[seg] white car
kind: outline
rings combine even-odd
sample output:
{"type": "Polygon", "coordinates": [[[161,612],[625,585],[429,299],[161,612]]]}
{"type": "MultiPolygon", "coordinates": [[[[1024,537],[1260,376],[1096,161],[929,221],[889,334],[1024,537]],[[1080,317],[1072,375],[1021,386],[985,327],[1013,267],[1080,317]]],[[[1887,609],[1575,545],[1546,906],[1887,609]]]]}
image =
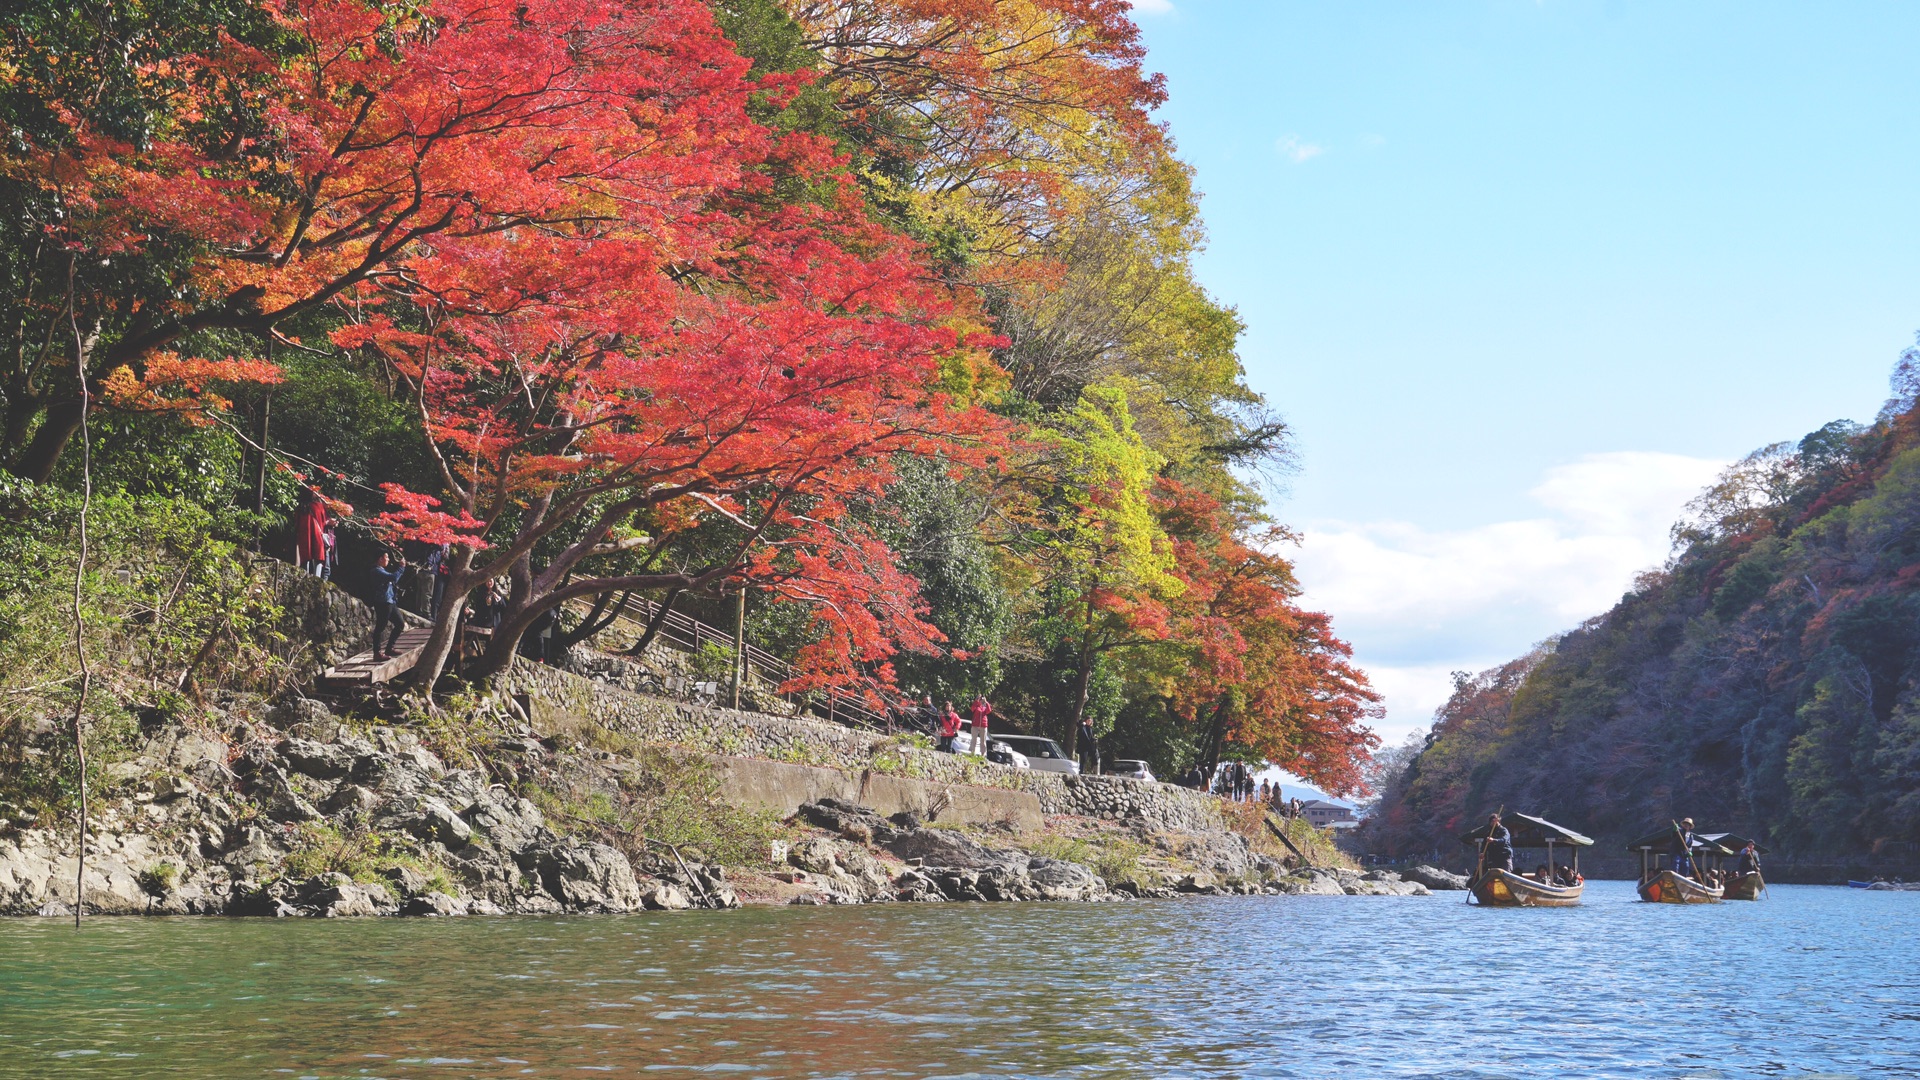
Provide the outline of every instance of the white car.
{"type": "Polygon", "coordinates": [[[1020,735],[989,736],[995,742],[1004,742],[1013,750],[1026,756],[1029,760],[1033,769],[1076,776],[1080,771],[1078,763],[1068,756],[1062,747],[1055,741],[1044,737],[1020,735]]]}
{"type": "Polygon", "coordinates": [[[1146,761],[1135,759],[1114,759],[1106,770],[1107,775],[1151,781],[1155,779],[1146,761]]]}
{"type": "MultiPolygon", "coordinates": [[[[1010,746],[999,737],[989,734],[987,761],[1024,769],[1033,767],[1028,757],[1010,746]]],[[[963,729],[954,739],[953,752],[960,754],[976,754],[969,725],[963,725],[963,729]]]]}

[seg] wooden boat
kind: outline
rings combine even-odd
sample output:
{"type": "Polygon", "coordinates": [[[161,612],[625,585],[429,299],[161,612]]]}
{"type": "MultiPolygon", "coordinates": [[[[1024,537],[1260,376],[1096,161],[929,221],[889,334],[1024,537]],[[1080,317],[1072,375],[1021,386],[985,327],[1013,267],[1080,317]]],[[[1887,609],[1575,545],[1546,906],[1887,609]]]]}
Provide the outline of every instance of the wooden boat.
{"type": "MultiPolygon", "coordinates": [[[[1718,903],[1725,895],[1722,887],[1676,871],[1673,867],[1682,853],[1680,835],[1670,826],[1628,843],[1627,850],[1640,852],[1642,864],[1638,892],[1642,901],[1681,904],[1718,903]]],[[[1685,853],[1691,868],[1697,873],[1703,870],[1703,861],[1710,859],[1717,861],[1732,856],[1734,852],[1695,831],[1690,846],[1685,853]]]]}
{"type": "Polygon", "coordinates": [[[1520,875],[1501,869],[1484,870],[1473,884],[1471,891],[1477,903],[1488,906],[1573,906],[1579,904],[1584,888],[1584,881],[1570,886],[1559,886],[1543,884],[1533,878],[1520,875]]]}
{"type": "MultiPolygon", "coordinates": [[[[1579,848],[1593,844],[1591,839],[1538,817],[1516,813],[1503,815],[1502,824],[1509,830],[1513,849],[1546,849],[1546,869],[1550,872],[1559,867],[1554,857],[1555,846],[1564,846],[1572,851],[1572,864],[1567,868],[1575,883],[1566,886],[1543,883],[1535,878],[1498,868],[1484,868],[1470,881],[1469,888],[1473,899],[1483,906],[1573,906],[1579,904],[1585,885],[1578,872],[1579,848]]],[[[1488,829],[1484,825],[1460,838],[1463,843],[1472,846],[1484,846],[1488,829]]]]}
{"type": "Polygon", "coordinates": [[[1756,871],[1746,874],[1728,873],[1724,887],[1724,900],[1758,900],[1766,885],[1760,872],[1756,871]]]}
{"type": "Polygon", "coordinates": [[[1724,890],[1681,875],[1670,869],[1661,869],[1639,884],[1638,891],[1642,900],[1650,902],[1683,904],[1696,903],[1717,903],[1723,899],[1724,890]]]}
{"type": "MultiPolygon", "coordinates": [[[[1723,870],[1722,877],[1725,900],[1759,900],[1767,885],[1759,871],[1757,859],[1756,869],[1746,873],[1723,870]]],[[[1701,839],[1738,854],[1751,843],[1757,856],[1763,856],[1769,853],[1768,849],[1754,841],[1737,834],[1723,832],[1700,834],[1701,839]]],[[[1722,860],[1716,854],[1715,859],[1716,869],[1720,869],[1722,860]]]]}

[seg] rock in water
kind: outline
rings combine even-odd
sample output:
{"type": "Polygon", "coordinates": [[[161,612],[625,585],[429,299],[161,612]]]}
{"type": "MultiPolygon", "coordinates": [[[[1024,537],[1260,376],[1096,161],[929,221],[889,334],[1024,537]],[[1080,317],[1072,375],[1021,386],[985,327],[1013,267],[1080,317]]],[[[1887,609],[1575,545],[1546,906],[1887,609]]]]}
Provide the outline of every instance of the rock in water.
{"type": "Polygon", "coordinates": [[[1419,864],[1400,871],[1399,876],[1406,881],[1420,884],[1431,890],[1440,891],[1459,891],[1467,889],[1467,879],[1466,875],[1454,874],[1427,864],[1419,864]]]}

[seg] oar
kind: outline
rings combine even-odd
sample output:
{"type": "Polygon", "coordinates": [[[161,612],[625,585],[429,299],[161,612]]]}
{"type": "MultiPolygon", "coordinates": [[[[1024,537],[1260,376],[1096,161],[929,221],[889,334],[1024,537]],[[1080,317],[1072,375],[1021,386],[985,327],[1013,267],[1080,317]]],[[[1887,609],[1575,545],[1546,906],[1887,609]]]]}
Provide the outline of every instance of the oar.
{"type": "MultiPolygon", "coordinates": [[[[1475,872],[1468,882],[1467,897],[1465,903],[1472,903],[1474,896],[1473,890],[1479,881],[1484,868],[1486,850],[1490,842],[1490,834],[1482,839],[1478,846],[1478,857],[1475,872]]],[[[1500,816],[1504,814],[1504,804],[1501,804],[1495,815],[1500,816]]]]}

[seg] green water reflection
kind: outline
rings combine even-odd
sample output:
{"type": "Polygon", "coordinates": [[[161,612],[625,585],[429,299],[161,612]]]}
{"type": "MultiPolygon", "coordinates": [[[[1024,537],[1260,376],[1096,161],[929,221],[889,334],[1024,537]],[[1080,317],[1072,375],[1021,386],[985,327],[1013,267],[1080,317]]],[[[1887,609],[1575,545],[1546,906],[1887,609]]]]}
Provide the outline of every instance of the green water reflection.
{"type": "Polygon", "coordinates": [[[1920,1076],[1908,1048],[1920,1033],[1919,896],[1780,889],[1770,902],[1685,911],[1632,904],[1625,888],[1598,882],[1593,904],[1564,912],[1480,912],[1450,900],[1267,898],[1125,905],[929,905],[589,918],[414,921],[94,920],[81,930],[47,919],[0,923],[0,1076],[389,1077],[644,1075],[693,1072],[751,1076],[1285,1076],[1462,1075],[1711,1076],[1920,1076]],[[1677,1015],[1689,1017],[1688,1039],[1667,1037],[1677,1015]]]}

